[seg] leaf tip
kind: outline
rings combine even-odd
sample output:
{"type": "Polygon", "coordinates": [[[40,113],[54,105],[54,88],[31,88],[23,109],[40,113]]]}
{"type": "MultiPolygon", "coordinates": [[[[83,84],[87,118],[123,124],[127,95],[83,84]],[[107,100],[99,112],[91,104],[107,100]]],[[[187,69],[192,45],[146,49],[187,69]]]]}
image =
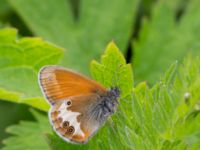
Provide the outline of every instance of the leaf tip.
{"type": "Polygon", "coordinates": [[[117,45],[115,43],[113,39],[108,45],[106,49],[118,49],[117,45]]]}
{"type": "Polygon", "coordinates": [[[92,60],[90,63],[90,65],[96,64],[98,62],[96,60],[92,60]]]}

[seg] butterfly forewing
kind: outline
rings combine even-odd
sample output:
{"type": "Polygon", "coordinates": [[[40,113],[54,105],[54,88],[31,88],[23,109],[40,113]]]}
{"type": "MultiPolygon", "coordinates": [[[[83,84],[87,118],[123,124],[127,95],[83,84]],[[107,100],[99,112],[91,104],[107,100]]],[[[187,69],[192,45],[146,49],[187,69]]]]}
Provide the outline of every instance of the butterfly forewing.
{"type": "Polygon", "coordinates": [[[88,94],[95,93],[105,93],[106,91],[107,90],[96,82],[90,79],[72,71],[64,69],[65,68],[54,66],[48,66],[41,69],[39,75],[39,81],[43,91],[46,97],[49,102],[54,103],[57,101],[61,100],[70,96],[75,96],[88,94]]]}

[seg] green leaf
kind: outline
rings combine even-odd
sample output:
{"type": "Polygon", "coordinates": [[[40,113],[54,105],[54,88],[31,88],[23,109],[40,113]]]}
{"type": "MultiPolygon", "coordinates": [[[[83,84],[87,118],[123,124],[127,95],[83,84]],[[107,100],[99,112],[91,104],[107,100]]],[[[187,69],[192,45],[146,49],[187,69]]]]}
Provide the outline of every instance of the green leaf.
{"type": "Polygon", "coordinates": [[[101,83],[106,87],[110,88],[111,87],[117,87],[119,88],[121,93],[120,96],[119,105],[119,109],[116,114],[112,117],[111,125],[107,126],[109,128],[104,128],[100,131],[104,133],[103,134],[105,138],[101,138],[101,135],[97,136],[96,136],[99,140],[102,139],[101,143],[105,145],[111,142],[111,146],[107,149],[116,149],[124,146],[125,147],[130,148],[131,146],[129,139],[128,141],[129,136],[125,134],[129,134],[131,127],[133,119],[131,111],[132,98],[133,82],[133,76],[131,67],[128,63],[127,65],[123,56],[120,52],[119,50],[114,43],[115,42],[111,42],[107,47],[104,55],[102,55],[101,59],[101,63],[95,62],[97,61],[92,61],[91,66],[91,73],[94,79],[95,79],[101,83]],[[117,139],[121,137],[121,142],[117,139]],[[127,118],[128,115],[131,118],[127,118]],[[112,136],[115,135],[114,137],[112,136]],[[108,140],[111,139],[113,140],[108,140]]]}
{"type": "Polygon", "coordinates": [[[3,145],[2,140],[10,135],[4,131],[9,126],[18,123],[19,120],[31,119],[33,118],[31,114],[28,111],[28,106],[24,105],[18,105],[15,103],[11,103],[4,101],[0,101],[0,123],[1,121],[0,130],[0,150],[3,145]]]}
{"type": "Polygon", "coordinates": [[[49,43],[45,42],[39,38],[23,38],[17,41],[16,36],[17,32],[15,29],[11,29],[7,28],[9,29],[4,29],[0,30],[0,99],[20,103],[24,103],[43,110],[48,110],[49,106],[44,99],[40,90],[38,83],[37,75],[40,68],[45,65],[54,64],[58,63],[61,58],[63,52],[62,49],[55,46],[49,43]]]}
{"type": "Polygon", "coordinates": [[[91,63],[91,73],[93,77],[93,78],[101,83],[106,87],[110,88],[111,87],[116,87],[120,88],[121,94],[121,99],[123,99],[119,102],[125,107],[129,107],[131,102],[132,96],[132,91],[134,82],[133,81],[133,75],[131,67],[128,63],[127,65],[126,62],[123,56],[120,52],[119,50],[114,43],[115,42],[111,42],[107,47],[104,55],[102,55],[101,59],[101,63],[99,63],[93,60],[91,63]]]}
{"type": "Polygon", "coordinates": [[[3,20],[4,21],[8,16],[11,11],[11,9],[7,1],[5,0],[1,0],[0,3],[0,20],[2,21],[3,20]]]}
{"type": "Polygon", "coordinates": [[[141,145],[137,148],[140,149],[181,149],[185,148],[189,149],[200,148],[199,139],[200,141],[199,134],[200,129],[199,122],[199,112],[200,108],[199,105],[200,93],[196,91],[200,88],[200,60],[198,57],[195,59],[191,56],[184,60],[184,65],[182,65],[177,71],[175,62],[170,68],[161,80],[151,88],[148,87],[145,82],[140,83],[134,90],[134,94],[133,113],[135,117],[135,121],[139,128],[136,128],[137,134],[140,138],[140,143],[144,142],[146,145],[141,145]]]}
{"type": "Polygon", "coordinates": [[[199,45],[200,35],[200,23],[199,19],[200,11],[198,7],[200,4],[200,0],[193,0],[189,1],[185,11],[182,16],[178,22],[175,19],[175,15],[176,11],[174,1],[158,1],[153,10],[151,20],[144,20],[142,29],[140,33],[140,37],[138,41],[134,41],[133,45],[135,50],[134,53],[135,55],[132,61],[134,65],[135,72],[135,76],[137,81],[146,80],[151,84],[158,80],[162,72],[166,70],[172,62],[178,60],[182,61],[183,59],[189,52],[193,54],[199,54],[200,44],[199,45]]]}
{"type": "Polygon", "coordinates": [[[49,145],[46,142],[46,135],[50,133],[51,133],[51,128],[48,120],[46,116],[42,115],[42,114],[32,110],[32,114],[33,114],[37,121],[37,122],[26,121],[22,121],[17,125],[13,125],[8,128],[7,127],[7,132],[11,134],[12,134],[12,136],[2,142],[7,145],[1,150],[10,150],[30,149],[42,149],[46,150],[50,149],[49,145]]]}
{"type": "Polygon", "coordinates": [[[62,46],[67,49],[63,60],[61,64],[67,67],[73,66],[74,69],[81,71],[85,73],[89,73],[87,67],[91,59],[95,59],[99,57],[105,45],[112,39],[116,41],[122,51],[126,51],[125,50],[128,44],[129,37],[131,36],[131,32],[133,28],[135,13],[138,0],[116,0],[115,2],[111,2],[106,0],[84,0],[80,2],[78,9],[79,11],[78,18],[73,17],[72,9],[73,9],[69,0],[60,0],[59,3],[53,0],[28,0],[30,1],[22,0],[8,0],[13,7],[19,14],[25,22],[35,35],[38,35],[54,43],[62,46]]]}

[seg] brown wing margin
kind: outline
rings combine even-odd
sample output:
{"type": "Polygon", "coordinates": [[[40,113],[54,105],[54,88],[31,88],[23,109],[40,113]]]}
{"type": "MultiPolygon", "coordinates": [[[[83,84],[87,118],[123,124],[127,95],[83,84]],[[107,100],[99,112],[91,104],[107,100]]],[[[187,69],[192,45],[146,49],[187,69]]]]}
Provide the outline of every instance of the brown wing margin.
{"type": "Polygon", "coordinates": [[[43,92],[49,102],[54,103],[55,101],[62,100],[68,97],[72,96],[76,96],[94,93],[102,93],[106,92],[106,89],[96,82],[86,77],[72,71],[56,66],[45,66],[40,70],[39,75],[39,82],[43,92]]]}

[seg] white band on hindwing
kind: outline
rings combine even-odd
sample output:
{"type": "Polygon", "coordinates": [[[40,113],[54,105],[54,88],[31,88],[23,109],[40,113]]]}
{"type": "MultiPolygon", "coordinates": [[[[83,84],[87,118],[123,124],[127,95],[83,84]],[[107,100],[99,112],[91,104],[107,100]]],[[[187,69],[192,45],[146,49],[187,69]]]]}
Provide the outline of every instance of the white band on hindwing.
{"type": "Polygon", "coordinates": [[[71,112],[73,111],[66,109],[69,107],[71,107],[67,105],[67,101],[64,101],[60,106],[58,110],[60,112],[58,116],[58,117],[63,118],[63,122],[66,121],[70,122],[69,123],[69,126],[73,126],[75,130],[75,133],[74,131],[73,135],[77,135],[84,136],[84,132],[81,130],[80,126],[80,122],[78,122],[77,117],[82,113],[76,112],[71,112]]]}

